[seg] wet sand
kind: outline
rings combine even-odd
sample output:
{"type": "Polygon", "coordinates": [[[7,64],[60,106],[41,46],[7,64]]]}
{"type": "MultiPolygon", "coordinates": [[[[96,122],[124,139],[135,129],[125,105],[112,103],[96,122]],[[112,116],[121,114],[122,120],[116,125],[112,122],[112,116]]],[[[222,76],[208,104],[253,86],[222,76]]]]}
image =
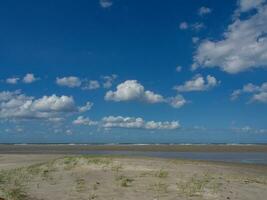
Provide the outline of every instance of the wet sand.
{"type": "Polygon", "coordinates": [[[1,144],[0,147],[0,154],[12,153],[17,154],[28,154],[26,153],[33,154],[79,154],[88,151],[96,151],[100,150],[107,151],[152,151],[157,152],[155,151],[164,152],[267,152],[267,145],[63,145],[55,145],[49,144],[43,145],[5,145],[1,144]]]}

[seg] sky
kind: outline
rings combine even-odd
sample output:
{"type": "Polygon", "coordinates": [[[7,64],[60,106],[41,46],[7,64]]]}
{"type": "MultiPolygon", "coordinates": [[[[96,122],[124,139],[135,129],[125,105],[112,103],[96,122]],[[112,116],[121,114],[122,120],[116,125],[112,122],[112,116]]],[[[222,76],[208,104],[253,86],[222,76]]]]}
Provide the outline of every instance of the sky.
{"type": "Polygon", "coordinates": [[[267,0],[231,0],[225,1],[203,0],[117,0],[49,0],[45,1],[27,0],[23,1],[12,0],[0,2],[0,143],[267,143],[267,0]]]}

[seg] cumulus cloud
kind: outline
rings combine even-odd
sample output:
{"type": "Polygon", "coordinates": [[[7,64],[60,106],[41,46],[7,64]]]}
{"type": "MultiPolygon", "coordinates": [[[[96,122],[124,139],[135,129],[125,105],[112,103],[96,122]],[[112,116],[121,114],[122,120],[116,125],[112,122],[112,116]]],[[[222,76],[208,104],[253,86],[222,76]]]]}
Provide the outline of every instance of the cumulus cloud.
{"type": "Polygon", "coordinates": [[[118,85],[116,91],[108,91],[105,96],[105,100],[112,101],[118,101],[116,102],[123,101],[127,101],[138,100],[143,101],[149,103],[156,103],[163,102],[164,100],[162,96],[151,91],[147,90],[145,90],[143,86],[136,80],[128,80],[118,85]]]}
{"type": "Polygon", "coordinates": [[[185,105],[187,102],[183,96],[181,95],[176,95],[175,97],[171,97],[167,98],[166,102],[167,101],[173,108],[179,108],[185,105]]]}
{"type": "Polygon", "coordinates": [[[246,12],[252,9],[254,9],[258,8],[263,4],[265,0],[238,0],[238,5],[239,7],[238,11],[241,12],[246,12]]]}
{"type": "Polygon", "coordinates": [[[109,76],[104,76],[100,77],[102,78],[104,82],[103,83],[103,87],[106,89],[110,88],[111,86],[112,88],[113,83],[118,76],[115,74],[113,74],[109,76]]]}
{"type": "Polygon", "coordinates": [[[78,111],[79,109],[79,112],[86,112],[90,110],[92,108],[93,104],[92,102],[85,102],[87,103],[83,106],[79,107],[78,111]]]}
{"type": "MultiPolygon", "coordinates": [[[[0,118],[11,119],[9,118],[20,119],[47,119],[63,117],[67,114],[72,114],[80,112],[86,110],[84,109],[80,110],[81,107],[76,106],[74,99],[70,96],[56,96],[58,95],[44,96],[37,99],[33,97],[24,95],[19,91],[9,92],[11,91],[4,91],[0,93],[0,118]]],[[[87,106],[88,111],[88,105],[84,105],[87,106]]]]}
{"type": "Polygon", "coordinates": [[[260,86],[249,83],[243,86],[243,88],[239,89],[233,91],[231,95],[231,100],[235,100],[239,98],[242,94],[251,94],[250,101],[251,102],[256,102],[267,103],[267,82],[265,82],[260,85],[260,86]]]}
{"type": "Polygon", "coordinates": [[[179,92],[184,92],[201,91],[205,91],[210,89],[218,85],[218,82],[216,78],[210,75],[208,75],[207,74],[206,79],[202,76],[200,75],[195,75],[191,80],[187,81],[182,85],[180,85],[174,86],[174,89],[179,92]]]}
{"type": "Polygon", "coordinates": [[[12,78],[7,78],[6,81],[6,83],[11,84],[17,84],[20,79],[21,78],[15,77],[10,77],[12,78]]]}
{"type": "Polygon", "coordinates": [[[260,92],[262,93],[255,94],[253,95],[252,100],[253,101],[255,101],[263,103],[267,103],[267,92],[260,92]]]}
{"type": "Polygon", "coordinates": [[[140,129],[159,130],[172,130],[176,129],[180,127],[179,121],[174,121],[168,122],[170,121],[160,122],[150,121],[146,121],[139,117],[139,118],[130,117],[114,116],[107,116],[109,117],[104,117],[102,120],[102,125],[100,125],[104,128],[129,128],[140,129]]]}
{"type": "Polygon", "coordinates": [[[266,32],[267,28],[267,5],[260,0],[239,0],[239,6],[235,12],[240,14],[233,18],[233,22],[229,25],[227,29],[223,34],[223,39],[217,41],[208,39],[201,42],[196,51],[193,59],[192,70],[196,69],[200,67],[212,68],[213,67],[218,67],[225,72],[233,74],[257,68],[266,68],[267,58],[267,36],[266,32]],[[249,14],[248,17],[242,17],[242,14],[252,9],[256,9],[254,14],[249,14]]]}
{"type": "Polygon", "coordinates": [[[75,103],[73,97],[65,96],[57,96],[53,94],[54,95],[48,96],[44,96],[41,98],[34,100],[31,104],[32,110],[34,110],[42,112],[72,112],[76,110],[75,103]]]}
{"type": "Polygon", "coordinates": [[[99,124],[95,121],[93,121],[86,117],[80,116],[78,116],[77,119],[76,118],[73,122],[73,124],[78,125],[82,125],[91,126],[99,124]]]}
{"type": "Polygon", "coordinates": [[[27,84],[33,83],[34,82],[38,80],[40,78],[36,78],[34,74],[30,73],[29,73],[24,76],[22,81],[27,84]]]}
{"type": "Polygon", "coordinates": [[[100,84],[99,81],[95,80],[90,80],[86,83],[85,84],[82,88],[82,89],[87,90],[95,90],[99,88],[100,88],[100,84]]]}
{"type": "Polygon", "coordinates": [[[80,87],[81,84],[81,80],[77,77],[73,76],[69,76],[69,77],[56,78],[56,83],[60,86],[64,86],[72,88],[76,87],[80,87]]]}
{"type": "Polygon", "coordinates": [[[203,16],[211,13],[212,11],[210,8],[202,6],[202,7],[199,8],[198,13],[200,16],[203,16]]]}
{"type": "Polygon", "coordinates": [[[102,8],[108,8],[112,6],[113,4],[114,3],[110,0],[99,0],[99,3],[102,8]]]}
{"type": "Polygon", "coordinates": [[[140,84],[137,80],[127,80],[117,86],[115,91],[111,91],[111,90],[106,93],[105,98],[106,101],[113,101],[117,102],[126,101],[140,101],[152,104],[159,103],[166,103],[170,105],[175,108],[179,108],[183,106],[186,102],[186,100],[180,95],[173,97],[165,98],[161,95],[148,90],[145,90],[144,86],[140,84]]]}

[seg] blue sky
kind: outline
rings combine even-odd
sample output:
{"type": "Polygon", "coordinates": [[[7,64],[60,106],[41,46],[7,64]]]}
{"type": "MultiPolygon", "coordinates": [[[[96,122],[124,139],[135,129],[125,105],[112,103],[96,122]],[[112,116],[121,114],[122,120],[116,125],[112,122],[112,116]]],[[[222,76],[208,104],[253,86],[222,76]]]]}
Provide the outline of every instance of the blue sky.
{"type": "Polygon", "coordinates": [[[67,142],[96,143],[101,142],[116,143],[120,142],[147,143],[161,142],[182,143],[222,142],[235,143],[267,143],[267,36],[267,6],[265,0],[231,0],[227,1],[197,0],[183,1],[171,0],[164,2],[157,0],[111,0],[73,1],[69,0],[59,1],[19,1],[11,0],[0,3],[0,70],[0,142],[67,142]]]}

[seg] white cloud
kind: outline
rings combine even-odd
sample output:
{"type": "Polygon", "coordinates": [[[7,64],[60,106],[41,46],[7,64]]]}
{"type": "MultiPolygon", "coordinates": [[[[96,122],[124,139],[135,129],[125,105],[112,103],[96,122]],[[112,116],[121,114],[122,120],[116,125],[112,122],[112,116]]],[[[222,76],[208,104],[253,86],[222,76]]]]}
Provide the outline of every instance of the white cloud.
{"type": "Polygon", "coordinates": [[[211,13],[212,11],[210,8],[202,6],[202,7],[199,8],[198,13],[200,16],[203,16],[211,13]]]}
{"type": "Polygon", "coordinates": [[[79,107],[79,112],[86,112],[90,110],[92,108],[93,104],[92,102],[85,102],[87,103],[83,106],[79,107]]]}
{"type": "Polygon", "coordinates": [[[100,88],[100,83],[96,80],[89,80],[88,83],[86,83],[85,87],[84,85],[82,89],[89,90],[94,90],[100,88]]]}
{"type": "Polygon", "coordinates": [[[7,78],[6,81],[6,83],[11,84],[17,84],[20,79],[21,78],[15,77],[10,77],[12,78],[7,78]]]}
{"type": "Polygon", "coordinates": [[[260,92],[262,93],[255,94],[253,95],[252,100],[253,101],[255,101],[263,103],[267,103],[267,92],[260,92]]]}
{"type": "Polygon", "coordinates": [[[7,101],[20,94],[21,93],[20,90],[17,90],[12,92],[8,91],[4,91],[0,92],[0,102],[2,102],[7,101]]]}
{"type": "Polygon", "coordinates": [[[234,13],[241,11],[244,12],[253,8],[257,9],[255,13],[245,18],[238,16],[234,18],[233,22],[229,25],[227,29],[223,34],[223,39],[216,41],[207,39],[200,43],[194,56],[194,62],[192,65],[192,70],[201,67],[208,67],[206,68],[218,67],[225,72],[233,74],[257,68],[265,68],[267,65],[267,39],[266,35],[267,25],[267,5],[260,4],[263,1],[243,0],[240,3],[240,7],[234,13]]]}
{"type": "Polygon", "coordinates": [[[189,26],[187,22],[181,22],[179,26],[179,27],[181,30],[185,30],[189,28],[189,26]]]}
{"type": "Polygon", "coordinates": [[[117,86],[115,91],[108,91],[105,96],[105,100],[108,101],[113,101],[117,102],[126,101],[140,101],[152,104],[157,103],[166,103],[170,105],[175,108],[179,108],[186,104],[186,100],[180,95],[175,96],[177,97],[171,97],[165,98],[161,95],[148,90],[145,90],[144,86],[140,84],[137,80],[127,80],[117,86]]]}
{"type": "MultiPolygon", "coordinates": [[[[72,114],[76,113],[81,112],[81,107],[76,106],[74,99],[70,96],[58,96],[54,95],[48,96],[44,96],[38,99],[33,97],[27,96],[19,91],[12,92],[6,91],[2,91],[4,92],[0,92],[0,118],[11,119],[9,118],[26,119],[48,119],[55,118],[64,117],[68,114],[72,114]]],[[[86,106],[88,110],[88,105],[86,105],[86,106]]],[[[85,111],[85,109],[82,110],[85,111]]]]}
{"type": "Polygon", "coordinates": [[[173,88],[179,92],[183,92],[200,91],[205,91],[210,89],[218,85],[218,82],[216,78],[210,75],[208,75],[207,74],[206,79],[202,76],[200,75],[195,75],[191,80],[187,81],[182,85],[173,86],[175,87],[173,88]]]}
{"type": "Polygon", "coordinates": [[[54,95],[48,96],[43,96],[42,98],[34,100],[31,104],[33,110],[44,112],[72,112],[76,110],[75,103],[73,97],[65,96],[57,96],[53,94],[54,95]]]}
{"type": "Polygon", "coordinates": [[[29,73],[25,75],[23,79],[23,82],[27,84],[37,81],[39,78],[36,78],[34,74],[30,73],[29,73]]]}
{"type": "Polygon", "coordinates": [[[164,99],[162,95],[154,93],[154,92],[148,90],[146,91],[142,94],[140,101],[141,99],[142,101],[142,97],[144,101],[148,103],[159,103],[164,102],[164,99]]]}
{"type": "Polygon", "coordinates": [[[177,66],[176,68],[176,72],[181,72],[182,70],[182,66],[177,66]]]}
{"type": "Polygon", "coordinates": [[[110,75],[112,76],[102,76],[102,78],[104,82],[103,83],[103,87],[106,89],[110,88],[111,86],[112,88],[113,83],[118,76],[115,74],[110,75]]]}
{"type": "Polygon", "coordinates": [[[72,122],[74,123],[73,124],[78,125],[82,125],[91,126],[99,124],[95,121],[93,121],[88,118],[82,117],[84,116],[80,116],[72,122]]]}
{"type": "Polygon", "coordinates": [[[99,0],[99,3],[102,8],[108,8],[112,6],[113,4],[114,3],[110,0],[99,0]]]}
{"type": "Polygon", "coordinates": [[[238,4],[240,12],[246,12],[252,9],[254,9],[259,8],[262,3],[264,3],[265,0],[238,0],[238,4]]]}
{"type": "Polygon", "coordinates": [[[250,99],[250,102],[256,102],[267,103],[267,82],[265,82],[261,84],[263,85],[258,86],[251,83],[249,83],[243,86],[243,88],[241,89],[234,90],[231,95],[231,100],[235,100],[237,99],[243,94],[247,93],[252,95],[250,99]]]}
{"type": "Polygon", "coordinates": [[[73,76],[69,76],[69,77],[56,78],[56,83],[61,86],[64,86],[72,88],[77,87],[79,87],[81,84],[81,80],[77,77],[73,76]]]}
{"type": "Polygon", "coordinates": [[[177,121],[167,122],[169,121],[163,122],[158,122],[152,121],[148,121],[147,123],[146,121],[145,127],[146,129],[150,129],[154,130],[152,129],[161,130],[173,130],[179,128],[180,126],[179,122],[177,121]]]}
{"type": "Polygon", "coordinates": [[[165,100],[174,108],[179,108],[185,105],[187,102],[182,95],[178,95],[174,97],[170,97],[166,99],[168,100],[165,100]]]}
{"type": "Polygon", "coordinates": [[[180,126],[179,122],[177,121],[168,122],[168,121],[163,122],[147,121],[147,122],[141,118],[128,117],[116,116],[107,116],[109,117],[104,117],[102,120],[102,125],[100,125],[104,128],[131,128],[140,129],[159,130],[173,130],[179,128],[180,126]]]}
{"type": "Polygon", "coordinates": [[[163,102],[164,100],[162,96],[151,91],[146,91],[142,85],[135,80],[128,80],[118,85],[116,91],[108,91],[105,96],[105,100],[112,101],[118,101],[116,102],[123,101],[129,101],[136,100],[143,101],[149,103],[156,103],[163,102]]]}

